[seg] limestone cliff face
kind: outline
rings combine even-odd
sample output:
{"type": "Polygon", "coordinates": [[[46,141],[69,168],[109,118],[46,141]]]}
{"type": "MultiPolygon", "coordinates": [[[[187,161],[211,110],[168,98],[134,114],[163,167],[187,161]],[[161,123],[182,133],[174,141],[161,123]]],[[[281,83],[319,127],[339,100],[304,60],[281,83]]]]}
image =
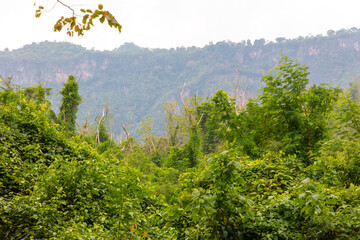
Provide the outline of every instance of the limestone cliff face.
{"type": "Polygon", "coordinates": [[[29,59],[18,62],[11,61],[5,62],[1,62],[0,70],[2,76],[8,76],[13,77],[14,82],[23,86],[27,86],[37,84],[41,82],[45,82],[51,84],[57,84],[62,83],[66,81],[69,75],[73,75],[77,77],[81,81],[87,81],[93,77],[97,64],[94,60],[90,61],[85,59],[84,62],[79,62],[73,61],[63,64],[53,63],[51,58],[48,63],[37,63],[29,59]]]}

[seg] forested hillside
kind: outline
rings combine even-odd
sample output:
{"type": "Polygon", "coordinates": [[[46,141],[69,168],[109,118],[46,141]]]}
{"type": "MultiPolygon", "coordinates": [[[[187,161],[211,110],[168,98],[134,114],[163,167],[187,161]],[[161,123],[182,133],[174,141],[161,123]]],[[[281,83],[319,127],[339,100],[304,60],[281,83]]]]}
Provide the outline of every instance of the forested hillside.
{"type": "MultiPolygon", "coordinates": [[[[165,134],[159,137],[152,134],[152,123],[150,117],[143,120],[139,131],[140,139],[135,139],[129,135],[121,142],[116,142],[109,130],[112,128],[110,115],[105,111],[97,121],[97,127],[90,129],[85,121],[78,129],[76,125],[77,104],[83,99],[78,93],[79,87],[73,76],[67,78],[60,92],[60,113],[54,112],[48,99],[51,90],[41,85],[22,88],[12,84],[10,78],[0,78],[0,239],[122,239],[176,239],[180,240],[199,239],[249,240],[256,239],[359,239],[360,225],[360,102],[341,88],[325,84],[309,84],[310,68],[284,55],[280,60],[260,77],[262,85],[257,96],[245,102],[238,101],[220,89],[207,98],[185,96],[185,90],[181,91],[181,102],[179,106],[172,102],[165,106],[165,134]]],[[[352,92],[356,88],[357,84],[353,84],[352,92]]]]}
{"type": "Polygon", "coordinates": [[[119,132],[123,121],[128,127],[132,119],[132,134],[136,134],[134,129],[139,127],[140,120],[149,115],[153,120],[155,133],[164,133],[163,117],[164,113],[162,106],[167,101],[180,101],[179,95],[185,82],[187,85],[184,96],[191,96],[198,95],[205,96],[213,94],[220,88],[232,95],[238,82],[242,90],[247,89],[247,97],[256,95],[261,85],[260,81],[262,74],[276,64],[280,57],[281,53],[292,58],[297,58],[310,66],[310,83],[325,83],[338,84],[345,87],[360,74],[360,30],[354,28],[349,30],[329,31],[327,36],[311,36],[294,39],[279,38],[274,42],[267,42],[263,39],[253,41],[244,41],[239,43],[223,42],[208,45],[203,48],[194,47],[170,49],[152,49],[142,48],[130,43],[124,45],[111,51],[103,51],[87,50],[79,46],[67,43],[51,42],[34,43],[17,50],[0,52],[0,75],[4,77],[13,76],[13,82],[22,86],[30,86],[42,82],[46,82],[47,86],[53,88],[52,100],[55,106],[59,98],[55,95],[62,87],[61,83],[65,82],[69,73],[77,78],[80,88],[80,94],[84,100],[79,109],[79,125],[88,115],[90,121],[94,122],[95,116],[100,116],[105,105],[109,105],[115,123],[115,127],[119,132]]]}

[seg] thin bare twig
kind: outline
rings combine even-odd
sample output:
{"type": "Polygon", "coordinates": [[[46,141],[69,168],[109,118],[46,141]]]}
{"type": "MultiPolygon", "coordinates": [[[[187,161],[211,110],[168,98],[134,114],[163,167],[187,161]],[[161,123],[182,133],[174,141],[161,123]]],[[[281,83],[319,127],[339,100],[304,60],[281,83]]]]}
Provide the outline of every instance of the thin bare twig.
{"type": "Polygon", "coordinates": [[[118,136],[117,132],[115,128],[115,124],[114,120],[112,120],[113,126],[113,130],[117,138],[119,139],[119,134],[118,136]]]}
{"type": "Polygon", "coordinates": [[[311,153],[312,149],[311,140],[310,129],[309,122],[309,118],[307,112],[306,106],[303,98],[301,98],[303,105],[305,114],[307,121],[306,120],[307,124],[308,139],[309,149],[309,153],[311,153]]]}
{"type": "Polygon", "coordinates": [[[181,93],[180,94],[181,100],[183,104],[184,108],[185,111],[189,118],[190,125],[192,125],[192,117],[187,108],[183,98],[183,95],[186,84],[184,82],[184,85],[181,93]]]}
{"type": "Polygon", "coordinates": [[[130,136],[125,126],[125,125],[124,121],[122,126],[127,136],[127,141],[130,137],[130,136]]]}
{"type": "Polygon", "coordinates": [[[61,4],[67,8],[72,11],[73,15],[73,18],[75,16],[75,12],[73,8],[59,0],[56,1],[61,4]]]}
{"type": "Polygon", "coordinates": [[[77,110],[78,107],[83,103],[86,98],[86,95],[83,100],[82,98],[82,101],[75,107],[74,111],[77,110]]]}
{"type": "Polygon", "coordinates": [[[248,87],[248,83],[247,82],[245,89],[242,93],[242,95],[240,101],[240,109],[243,109],[245,104],[245,100],[247,99],[245,99],[248,87]]]}
{"type": "Polygon", "coordinates": [[[202,118],[204,114],[203,112],[199,119],[196,125],[197,127],[201,121],[202,118]]]}
{"type": "Polygon", "coordinates": [[[154,151],[156,151],[156,148],[154,143],[150,135],[149,138],[149,139],[153,147],[154,151]]]}
{"type": "Polygon", "coordinates": [[[130,141],[130,136],[125,126],[125,124],[123,121],[123,126],[122,126],[127,136],[127,141],[128,139],[129,143],[130,150],[132,150],[131,140],[130,142],[129,139],[130,141]]]}
{"type": "Polygon", "coordinates": [[[99,123],[97,127],[97,133],[95,143],[95,148],[98,146],[96,145],[100,143],[99,135],[100,133],[100,128],[102,124],[102,121],[105,116],[105,109],[104,107],[102,117],[100,118],[99,123]]]}

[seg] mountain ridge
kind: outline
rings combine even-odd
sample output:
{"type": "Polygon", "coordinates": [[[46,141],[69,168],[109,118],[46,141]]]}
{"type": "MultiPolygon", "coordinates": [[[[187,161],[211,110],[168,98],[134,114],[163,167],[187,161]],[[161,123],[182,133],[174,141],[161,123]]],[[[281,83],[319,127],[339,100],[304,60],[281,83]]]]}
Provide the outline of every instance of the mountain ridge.
{"type": "Polygon", "coordinates": [[[80,88],[80,93],[85,99],[79,109],[79,118],[78,122],[82,122],[88,115],[91,122],[96,116],[101,114],[104,104],[110,105],[114,121],[118,131],[123,121],[128,125],[132,122],[134,129],[138,128],[140,120],[149,115],[155,124],[154,131],[159,134],[163,133],[162,119],[164,114],[161,106],[167,101],[179,101],[179,95],[184,84],[187,84],[185,96],[201,95],[205,96],[210,95],[220,88],[232,93],[237,80],[243,89],[248,88],[247,97],[255,96],[261,86],[261,77],[264,72],[274,67],[282,54],[287,55],[293,59],[298,58],[300,63],[306,64],[309,68],[311,84],[327,83],[340,85],[346,88],[360,73],[360,29],[353,28],[348,30],[328,31],[327,36],[299,37],[295,39],[288,39],[278,38],[276,42],[267,42],[263,39],[258,39],[253,42],[245,41],[235,43],[226,41],[210,44],[202,48],[196,47],[181,47],[174,49],[153,49],[143,48],[131,43],[127,43],[111,51],[103,51],[89,50],[77,45],[61,42],[50,42],[34,43],[12,51],[0,51],[0,76],[13,76],[13,82],[22,86],[34,85],[43,82],[53,89],[52,101],[55,108],[60,96],[55,95],[62,87],[61,83],[67,80],[67,75],[74,75],[78,80],[80,88]]]}

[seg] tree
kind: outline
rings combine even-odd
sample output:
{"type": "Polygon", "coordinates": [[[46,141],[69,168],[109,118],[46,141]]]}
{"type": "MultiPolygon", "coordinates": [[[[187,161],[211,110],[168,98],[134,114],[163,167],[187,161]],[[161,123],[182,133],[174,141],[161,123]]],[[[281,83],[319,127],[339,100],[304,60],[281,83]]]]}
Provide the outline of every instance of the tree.
{"type": "Polygon", "coordinates": [[[309,163],[311,153],[317,150],[320,142],[328,138],[328,132],[327,120],[331,111],[333,104],[337,99],[341,90],[327,85],[314,86],[307,88],[308,80],[307,78],[308,74],[307,67],[289,59],[286,56],[281,58],[279,65],[262,77],[265,86],[261,89],[262,93],[255,99],[250,99],[245,108],[238,111],[236,109],[235,99],[231,98],[220,89],[210,101],[211,106],[211,113],[206,125],[210,130],[215,130],[217,134],[224,143],[226,143],[228,148],[236,148],[252,158],[258,158],[270,150],[276,152],[280,150],[287,154],[293,155],[294,154],[298,155],[304,162],[309,163]]]}
{"type": "Polygon", "coordinates": [[[263,38],[259,39],[258,39],[254,41],[254,46],[259,47],[264,46],[266,44],[266,40],[263,38]]]}
{"type": "Polygon", "coordinates": [[[169,143],[170,146],[182,146],[184,143],[187,137],[186,126],[186,118],[185,116],[181,114],[177,114],[178,108],[178,104],[176,101],[172,102],[167,101],[166,104],[162,104],[165,111],[165,125],[166,133],[169,143]]]}
{"type": "Polygon", "coordinates": [[[63,88],[60,93],[62,96],[60,109],[59,116],[59,121],[64,125],[67,132],[72,135],[75,133],[76,129],[76,114],[78,110],[78,107],[81,102],[81,97],[78,93],[79,88],[74,76],[70,75],[69,76],[68,81],[65,83],[63,88]]]}
{"type": "Polygon", "coordinates": [[[286,41],[286,38],[282,37],[279,37],[275,39],[276,41],[276,43],[282,43],[286,41]]]}
{"type": "Polygon", "coordinates": [[[307,89],[307,85],[309,81],[307,77],[309,74],[307,67],[289,59],[285,56],[281,58],[278,66],[263,77],[261,81],[265,83],[265,87],[261,89],[262,93],[258,99],[261,107],[257,110],[262,112],[264,117],[263,124],[265,127],[265,141],[277,143],[280,148],[288,154],[297,154],[304,160],[309,163],[310,154],[314,151],[317,143],[326,138],[326,119],[332,107],[333,103],[338,97],[341,90],[327,85],[313,86],[307,89]]]}
{"type": "MultiPolygon", "coordinates": [[[[66,27],[66,31],[67,35],[72,36],[76,33],[80,36],[84,35],[84,32],[90,30],[94,25],[92,20],[99,18],[100,23],[104,23],[106,19],[109,27],[115,27],[120,33],[122,27],[111,13],[108,11],[103,10],[103,5],[101,4],[98,5],[98,9],[93,10],[89,9],[81,9],[79,10],[81,13],[78,13],[74,8],[60,0],[57,0],[56,2],[67,8],[72,12],[71,16],[67,17],[61,16],[55,24],[53,28],[55,32],[60,32],[66,27]],[[79,15],[82,13],[83,15],[79,15]],[[78,20],[81,19],[81,21],[78,20]]],[[[35,13],[35,17],[38,19],[45,10],[43,6],[39,5],[35,13]]]]}
{"type": "Polygon", "coordinates": [[[149,153],[151,153],[154,151],[156,151],[156,147],[154,141],[155,136],[154,136],[151,134],[153,126],[154,126],[150,117],[146,116],[140,123],[141,128],[137,130],[138,133],[142,141],[147,147],[149,149],[149,153]]]}
{"type": "Polygon", "coordinates": [[[286,57],[282,57],[277,67],[261,78],[263,83],[264,81],[265,86],[259,99],[262,106],[265,117],[265,131],[266,139],[283,143],[282,147],[288,149],[287,153],[293,154],[298,152],[299,148],[303,147],[303,133],[306,132],[306,117],[304,113],[304,98],[307,85],[309,81],[307,77],[309,74],[307,70],[309,67],[302,66],[286,57]]]}

